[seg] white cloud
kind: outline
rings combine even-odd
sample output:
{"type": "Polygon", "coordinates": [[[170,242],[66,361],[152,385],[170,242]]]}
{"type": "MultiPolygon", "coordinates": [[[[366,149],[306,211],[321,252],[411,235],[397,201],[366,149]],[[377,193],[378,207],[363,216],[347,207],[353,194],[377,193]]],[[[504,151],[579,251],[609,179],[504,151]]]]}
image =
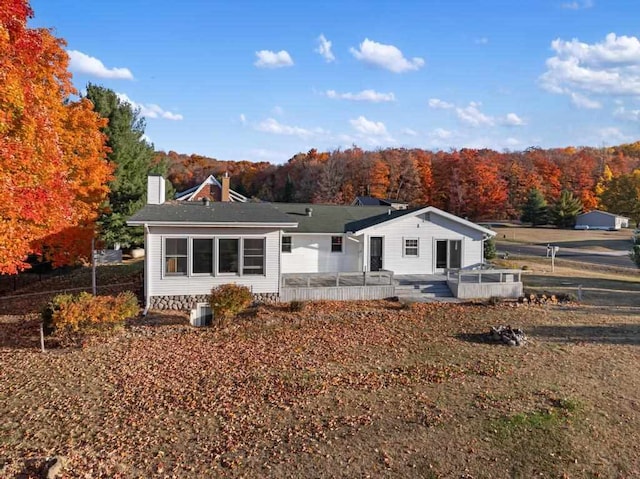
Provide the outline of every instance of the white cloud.
{"type": "Polygon", "coordinates": [[[359,132],[363,134],[370,135],[375,135],[379,136],[388,135],[385,124],[381,122],[370,121],[363,116],[360,116],[356,119],[351,119],[350,122],[353,127],[359,132]]]}
{"type": "Polygon", "coordinates": [[[327,39],[322,33],[317,39],[318,46],[314,51],[319,54],[324,58],[327,63],[332,62],[336,59],[332,51],[332,42],[327,39]]]}
{"type": "Polygon", "coordinates": [[[601,140],[606,143],[610,144],[614,144],[617,142],[624,141],[629,138],[624,134],[616,127],[606,127],[598,130],[598,134],[601,140]]]}
{"type": "Polygon", "coordinates": [[[408,60],[398,48],[392,45],[381,44],[367,38],[359,45],[359,49],[351,47],[350,51],[355,58],[369,64],[397,73],[401,73],[419,69],[425,65],[424,59],[417,57],[408,60]]]}
{"type": "Polygon", "coordinates": [[[414,136],[412,137],[418,136],[418,132],[410,128],[404,128],[402,131],[403,134],[409,136],[414,136]]]}
{"type": "Polygon", "coordinates": [[[515,147],[521,144],[521,143],[518,139],[511,137],[509,137],[504,141],[505,145],[513,147],[515,147]]]}
{"type": "Polygon", "coordinates": [[[276,115],[280,116],[284,115],[284,110],[281,106],[277,106],[277,105],[272,109],[272,113],[276,115]]]}
{"type": "Polygon", "coordinates": [[[561,8],[565,9],[574,10],[588,9],[594,6],[593,0],[576,0],[568,2],[561,4],[561,8]]]}
{"type": "Polygon", "coordinates": [[[138,103],[132,100],[125,94],[116,92],[117,97],[123,102],[129,103],[134,109],[139,109],[142,116],[146,118],[174,120],[175,121],[183,120],[183,115],[171,112],[160,107],[159,105],[151,103],[147,104],[138,103]]]}
{"type": "Polygon", "coordinates": [[[242,125],[246,125],[247,124],[247,120],[245,115],[240,113],[239,118],[242,125]]]}
{"type": "Polygon", "coordinates": [[[551,47],[555,52],[555,56],[548,58],[546,62],[547,71],[540,76],[540,85],[550,92],[570,95],[578,91],[592,93],[608,95],[640,95],[640,40],[633,36],[618,36],[613,32],[606,36],[604,41],[592,44],[581,42],[576,39],[569,41],[557,39],[551,43],[551,47]]]}
{"type": "Polygon", "coordinates": [[[268,50],[262,50],[255,53],[258,58],[254,64],[257,68],[268,68],[272,69],[292,66],[294,63],[291,57],[287,51],[283,50],[276,52],[268,50]]]}
{"type": "Polygon", "coordinates": [[[453,132],[450,131],[442,128],[436,128],[431,132],[431,136],[438,139],[443,140],[451,138],[453,136],[453,132]]]}
{"type": "Polygon", "coordinates": [[[455,110],[459,119],[463,122],[474,127],[483,126],[492,126],[496,123],[493,118],[482,113],[478,108],[480,104],[475,102],[471,102],[468,106],[464,108],[457,107],[455,110]]]}
{"type": "Polygon", "coordinates": [[[601,103],[595,100],[590,99],[586,96],[579,94],[580,93],[571,92],[570,96],[573,104],[577,107],[583,109],[598,109],[602,107],[601,103]]]}
{"type": "Polygon", "coordinates": [[[349,120],[351,125],[358,133],[358,143],[363,143],[372,146],[381,146],[387,144],[395,143],[394,139],[388,132],[384,123],[370,120],[363,116],[359,116],[358,118],[349,120]]]}
{"type": "Polygon", "coordinates": [[[486,37],[475,38],[474,42],[479,45],[485,45],[489,43],[489,39],[486,37]]]}
{"type": "Polygon", "coordinates": [[[454,105],[445,101],[435,98],[431,98],[428,102],[429,107],[435,109],[449,109],[454,108],[454,105]]]}
{"type": "Polygon", "coordinates": [[[256,130],[272,134],[290,136],[297,136],[301,138],[306,138],[327,133],[326,131],[320,128],[316,128],[311,130],[295,126],[284,125],[273,118],[269,118],[254,126],[256,130]]]}
{"type": "Polygon", "coordinates": [[[381,93],[371,89],[367,89],[356,93],[352,93],[348,92],[344,93],[339,93],[334,90],[330,90],[326,91],[326,97],[334,99],[341,99],[357,101],[365,101],[377,103],[380,102],[390,102],[395,101],[395,97],[394,93],[381,93]]]}
{"type": "Polygon", "coordinates": [[[640,109],[631,110],[627,110],[624,106],[621,106],[615,109],[613,113],[615,117],[626,120],[635,121],[640,121],[640,109]]]}
{"type": "Polygon", "coordinates": [[[513,113],[508,113],[502,122],[504,125],[509,126],[523,126],[526,124],[523,119],[520,118],[517,114],[513,113]]]}
{"type": "Polygon", "coordinates": [[[69,69],[73,72],[85,74],[101,78],[112,79],[121,79],[132,80],[134,76],[128,68],[108,68],[98,59],[85,54],[76,50],[68,50],[67,53],[70,59],[69,69]]]}

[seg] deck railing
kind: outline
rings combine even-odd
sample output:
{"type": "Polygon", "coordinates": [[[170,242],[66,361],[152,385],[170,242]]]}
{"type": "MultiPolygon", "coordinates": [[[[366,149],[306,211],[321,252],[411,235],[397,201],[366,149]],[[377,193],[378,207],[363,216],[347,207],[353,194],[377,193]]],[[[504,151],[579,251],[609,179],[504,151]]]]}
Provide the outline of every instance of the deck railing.
{"type": "Polygon", "coordinates": [[[394,275],[393,271],[384,270],[378,271],[354,272],[307,273],[286,273],[281,275],[281,288],[320,287],[335,287],[368,286],[393,285],[394,275]]]}
{"type": "Polygon", "coordinates": [[[447,284],[456,298],[464,299],[497,297],[508,298],[519,298],[523,293],[523,286],[521,280],[522,271],[518,269],[486,269],[464,270],[446,270],[447,284]]]}
{"type": "Polygon", "coordinates": [[[446,270],[447,281],[456,281],[460,283],[466,282],[469,283],[506,283],[521,282],[521,278],[522,270],[518,269],[478,269],[474,270],[454,269],[446,270]]]}

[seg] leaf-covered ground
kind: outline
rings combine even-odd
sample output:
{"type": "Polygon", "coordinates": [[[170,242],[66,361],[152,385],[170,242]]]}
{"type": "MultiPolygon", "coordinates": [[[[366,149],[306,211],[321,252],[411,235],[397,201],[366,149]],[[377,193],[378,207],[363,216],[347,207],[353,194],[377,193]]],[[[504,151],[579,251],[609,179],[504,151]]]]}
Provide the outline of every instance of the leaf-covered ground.
{"type": "Polygon", "coordinates": [[[36,317],[3,316],[0,320],[0,477],[37,477],[49,456],[62,455],[68,459],[64,477],[534,477],[637,477],[640,472],[640,321],[637,309],[607,309],[567,306],[528,307],[433,304],[406,307],[396,302],[309,303],[302,312],[289,312],[285,306],[264,306],[222,331],[187,326],[183,316],[157,314],[130,326],[120,335],[92,340],[79,349],[55,349],[39,354],[36,317]],[[482,333],[498,323],[522,327],[531,339],[525,347],[513,348],[486,343],[482,333]]]}

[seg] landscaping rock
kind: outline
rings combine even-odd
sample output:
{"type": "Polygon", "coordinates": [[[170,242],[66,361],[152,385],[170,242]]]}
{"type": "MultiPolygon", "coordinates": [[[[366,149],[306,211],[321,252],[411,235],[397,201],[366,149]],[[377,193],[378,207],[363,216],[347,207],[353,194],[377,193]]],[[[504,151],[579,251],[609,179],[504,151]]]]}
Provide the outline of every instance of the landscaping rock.
{"type": "Polygon", "coordinates": [[[52,460],[50,465],[47,470],[46,479],[55,479],[61,475],[62,471],[65,466],[66,462],[66,458],[62,456],[55,456],[52,460]]]}
{"type": "Polygon", "coordinates": [[[493,341],[502,343],[511,346],[520,346],[524,344],[527,338],[522,330],[517,328],[511,328],[511,326],[500,326],[496,327],[491,327],[489,334],[489,338],[493,341]]]}

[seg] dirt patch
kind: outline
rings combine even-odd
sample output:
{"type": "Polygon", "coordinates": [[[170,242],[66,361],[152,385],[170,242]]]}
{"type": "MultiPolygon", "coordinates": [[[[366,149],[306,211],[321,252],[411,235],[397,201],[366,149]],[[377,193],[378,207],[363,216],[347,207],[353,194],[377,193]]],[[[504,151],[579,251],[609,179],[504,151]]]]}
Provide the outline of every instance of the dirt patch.
{"type": "Polygon", "coordinates": [[[38,353],[27,340],[38,323],[27,317],[3,317],[0,356],[0,469],[4,477],[36,477],[44,461],[56,454],[69,458],[64,477],[476,477],[632,477],[640,474],[640,375],[638,371],[640,319],[638,308],[605,309],[582,306],[556,307],[429,304],[406,307],[390,301],[307,304],[303,311],[291,312],[283,307],[262,307],[223,331],[188,327],[184,314],[159,315],[129,325],[122,334],[86,344],[84,348],[38,353]],[[519,349],[467,340],[501,323],[523,328],[530,341],[519,349]]]}

